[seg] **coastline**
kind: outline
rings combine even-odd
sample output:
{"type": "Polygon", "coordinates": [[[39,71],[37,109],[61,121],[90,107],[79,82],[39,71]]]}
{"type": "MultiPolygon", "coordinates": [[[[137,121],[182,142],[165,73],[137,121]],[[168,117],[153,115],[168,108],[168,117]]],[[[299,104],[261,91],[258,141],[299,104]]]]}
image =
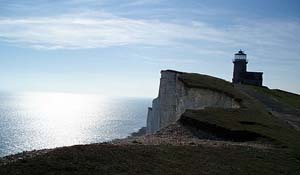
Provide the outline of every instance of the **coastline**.
{"type": "Polygon", "coordinates": [[[104,145],[107,146],[135,145],[148,145],[157,146],[162,145],[185,146],[194,146],[217,147],[227,147],[229,146],[246,147],[258,149],[277,149],[271,145],[259,143],[253,143],[235,142],[220,140],[200,139],[194,136],[188,129],[177,123],[175,123],[161,130],[154,134],[146,134],[146,128],[144,127],[141,128],[136,132],[131,133],[128,137],[124,138],[120,138],[114,139],[110,141],[97,143],[85,144],[80,144],[46,149],[26,151],[1,157],[0,158],[0,167],[12,163],[19,161],[24,161],[25,159],[29,159],[33,158],[37,156],[42,156],[47,154],[51,154],[51,151],[68,149],[74,147],[100,147],[104,145]]]}
{"type": "Polygon", "coordinates": [[[61,149],[74,146],[78,146],[97,145],[106,145],[112,143],[117,140],[129,139],[132,138],[142,136],[146,134],[146,127],[142,127],[137,131],[132,133],[126,137],[124,138],[119,138],[113,139],[110,141],[106,141],[97,143],[83,144],[78,144],[67,146],[57,147],[53,148],[37,149],[33,149],[33,150],[18,152],[20,153],[11,154],[0,157],[0,166],[6,165],[6,164],[18,161],[22,161],[24,159],[31,158],[36,156],[43,155],[57,149],[61,149]]]}
{"type": "Polygon", "coordinates": [[[288,149],[262,143],[242,142],[236,142],[217,140],[200,139],[194,136],[187,128],[183,127],[177,122],[153,134],[148,134],[140,136],[131,136],[121,139],[116,139],[110,142],[106,142],[82,145],[76,145],[49,149],[28,151],[17,154],[4,157],[0,159],[0,174],[21,174],[28,175],[52,173],[65,174],[142,174],[146,173],[151,174],[235,174],[260,174],[267,171],[267,174],[296,174],[298,166],[298,161],[291,154],[288,149]]]}

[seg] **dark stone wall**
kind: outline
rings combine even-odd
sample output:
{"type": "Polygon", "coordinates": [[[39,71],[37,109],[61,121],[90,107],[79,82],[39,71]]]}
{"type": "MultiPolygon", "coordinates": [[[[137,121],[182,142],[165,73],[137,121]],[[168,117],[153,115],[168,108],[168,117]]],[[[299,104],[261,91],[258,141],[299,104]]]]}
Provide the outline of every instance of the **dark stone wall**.
{"type": "Polygon", "coordinates": [[[233,80],[233,83],[238,83],[242,81],[243,80],[243,76],[242,78],[241,73],[245,73],[247,70],[247,61],[243,59],[236,59],[233,61],[234,65],[233,78],[232,82],[233,80]]]}
{"type": "Polygon", "coordinates": [[[263,77],[262,79],[262,77],[263,73],[261,72],[244,72],[246,73],[242,73],[241,76],[243,77],[242,84],[254,85],[258,86],[262,86],[263,77]]]}

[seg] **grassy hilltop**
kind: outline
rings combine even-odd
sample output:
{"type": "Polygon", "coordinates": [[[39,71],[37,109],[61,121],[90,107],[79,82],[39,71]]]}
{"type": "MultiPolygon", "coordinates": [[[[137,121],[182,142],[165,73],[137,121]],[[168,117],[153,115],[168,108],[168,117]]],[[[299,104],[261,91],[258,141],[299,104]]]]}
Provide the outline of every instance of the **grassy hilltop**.
{"type": "MultiPolygon", "coordinates": [[[[183,122],[189,121],[190,125],[197,124],[202,125],[207,124],[214,126],[211,130],[207,127],[207,132],[214,132],[214,134],[218,134],[217,128],[223,128],[221,135],[226,130],[229,132],[243,132],[247,131],[248,134],[242,139],[247,139],[248,135],[256,135],[258,139],[266,139],[275,144],[279,144],[284,147],[288,147],[294,150],[300,151],[300,135],[296,128],[291,127],[288,123],[272,115],[273,111],[282,111],[281,107],[289,111],[294,110],[295,119],[296,118],[300,119],[299,112],[300,106],[300,97],[299,95],[277,90],[271,90],[265,87],[261,87],[242,85],[237,85],[235,86],[230,83],[220,79],[204,75],[194,74],[189,74],[185,73],[180,78],[187,86],[197,88],[206,88],[222,92],[231,96],[239,102],[240,100],[241,108],[237,109],[231,109],[209,108],[202,110],[188,110],[182,115],[181,120],[183,122]],[[269,100],[275,99],[273,110],[269,111],[267,101],[269,97],[269,100]],[[265,95],[264,100],[254,97],[259,95],[265,95]],[[256,94],[252,96],[253,92],[256,94]]],[[[296,124],[300,126],[300,122],[296,124]]]]}
{"type": "Polygon", "coordinates": [[[271,90],[265,87],[257,87],[242,85],[234,85],[224,80],[205,75],[186,73],[182,73],[179,78],[189,88],[205,88],[227,94],[240,103],[241,108],[233,109],[207,108],[203,110],[187,110],[177,123],[178,127],[165,129],[153,135],[129,138],[117,142],[66,147],[40,152],[25,153],[8,157],[0,161],[0,174],[26,174],[30,175],[39,174],[273,174],[300,174],[300,118],[299,114],[300,100],[299,95],[278,90],[271,90]]]}

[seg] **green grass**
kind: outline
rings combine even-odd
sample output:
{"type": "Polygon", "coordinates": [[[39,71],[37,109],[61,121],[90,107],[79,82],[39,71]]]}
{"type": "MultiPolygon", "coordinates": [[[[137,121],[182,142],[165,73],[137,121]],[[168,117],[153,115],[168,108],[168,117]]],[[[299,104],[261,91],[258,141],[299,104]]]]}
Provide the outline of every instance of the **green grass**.
{"type": "Polygon", "coordinates": [[[188,110],[183,114],[182,118],[190,118],[200,122],[211,124],[227,129],[231,131],[247,131],[259,134],[273,141],[273,144],[289,148],[296,153],[300,154],[300,132],[292,128],[270,115],[262,111],[258,111],[245,109],[235,109],[237,110],[229,109],[223,109],[210,108],[203,110],[188,110]],[[247,125],[242,122],[250,122],[255,124],[247,125]]]}
{"type": "Polygon", "coordinates": [[[102,145],[86,145],[84,146],[75,146],[57,149],[52,152],[45,155],[41,155],[33,158],[20,161],[0,167],[0,174],[20,174],[24,175],[51,174],[71,175],[76,174],[129,174],[133,175],[138,174],[166,174],[170,175],[175,174],[191,175],[195,174],[221,174],[219,175],[236,174],[244,175],[253,174],[297,174],[299,171],[298,161],[286,152],[279,150],[264,150],[252,148],[247,148],[238,146],[226,147],[185,146],[170,146],[166,145],[156,146],[131,145],[124,146],[102,145]]]}
{"type": "Polygon", "coordinates": [[[194,88],[201,88],[208,89],[224,93],[231,97],[236,99],[238,101],[242,100],[241,99],[242,94],[234,89],[234,86],[230,83],[222,79],[221,79],[206,75],[191,73],[184,73],[180,75],[179,78],[187,87],[194,88]]]}
{"type": "MultiPolygon", "coordinates": [[[[183,117],[189,117],[196,120],[225,128],[234,131],[250,131],[267,137],[284,146],[289,148],[298,154],[300,154],[300,132],[292,128],[284,122],[271,115],[261,103],[255,99],[241,92],[232,85],[232,83],[220,79],[205,75],[185,73],[180,76],[180,78],[187,86],[197,88],[204,88],[219,91],[231,96],[236,99],[240,99],[241,108],[237,109],[223,109],[209,108],[202,110],[194,110],[186,111],[183,115],[183,117]],[[252,122],[257,123],[254,125],[249,125],[241,124],[244,122],[252,122]]],[[[276,95],[288,103],[298,104],[294,102],[299,100],[299,96],[289,93],[277,90],[271,91],[266,88],[254,87],[260,91],[262,90],[266,93],[276,94],[276,95]]]]}
{"type": "Polygon", "coordinates": [[[256,92],[261,93],[270,97],[274,99],[278,102],[288,105],[295,108],[300,109],[300,95],[284,91],[276,89],[270,89],[266,87],[249,86],[252,88],[256,90],[256,92]]]}

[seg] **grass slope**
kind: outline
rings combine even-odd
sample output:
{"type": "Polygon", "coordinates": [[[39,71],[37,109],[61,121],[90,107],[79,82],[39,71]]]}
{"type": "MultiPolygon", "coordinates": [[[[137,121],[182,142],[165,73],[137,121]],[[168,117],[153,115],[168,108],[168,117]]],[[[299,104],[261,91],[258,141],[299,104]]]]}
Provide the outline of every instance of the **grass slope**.
{"type": "Polygon", "coordinates": [[[235,100],[240,101],[242,96],[242,94],[238,91],[235,90],[232,84],[222,79],[206,75],[199,74],[193,73],[183,73],[181,74],[180,74],[179,78],[185,85],[185,86],[193,88],[200,88],[209,89],[223,93],[224,93],[231,97],[237,99],[235,100]]]}
{"type": "MultiPolygon", "coordinates": [[[[182,118],[189,118],[202,123],[206,123],[221,127],[233,131],[247,131],[259,134],[275,141],[274,144],[281,144],[282,146],[290,148],[295,154],[300,154],[300,133],[282,121],[271,115],[260,102],[235,88],[233,84],[221,79],[205,75],[188,73],[183,73],[180,78],[188,87],[197,88],[205,88],[218,91],[227,94],[240,101],[241,108],[235,109],[207,108],[203,110],[188,110],[183,114],[182,118]]],[[[276,90],[271,92],[264,90],[267,88],[255,87],[259,91],[263,91],[266,93],[270,93],[275,96],[275,95],[283,101],[287,103],[296,104],[300,100],[300,96],[276,90]]]]}
{"type": "Polygon", "coordinates": [[[216,147],[194,146],[172,146],[164,145],[158,146],[124,145],[120,146],[108,145],[86,145],[84,146],[75,146],[57,149],[45,155],[35,157],[31,159],[26,159],[0,168],[0,174],[23,174],[21,175],[54,174],[70,175],[79,174],[132,174],[170,174],[191,174],[220,174],[224,175],[229,174],[246,174],[296,174],[300,171],[297,160],[290,156],[286,156],[286,152],[275,150],[263,150],[251,148],[246,148],[237,146],[231,147],[216,147]]]}
{"type": "Polygon", "coordinates": [[[300,109],[300,95],[284,91],[277,89],[270,89],[266,87],[260,87],[252,86],[250,87],[254,89],[259,93],[261,93],[266,95],[272,98],[276,101],[283,104],[284,105],[288,105],[291,107],[295,108],[300,109]]]}

